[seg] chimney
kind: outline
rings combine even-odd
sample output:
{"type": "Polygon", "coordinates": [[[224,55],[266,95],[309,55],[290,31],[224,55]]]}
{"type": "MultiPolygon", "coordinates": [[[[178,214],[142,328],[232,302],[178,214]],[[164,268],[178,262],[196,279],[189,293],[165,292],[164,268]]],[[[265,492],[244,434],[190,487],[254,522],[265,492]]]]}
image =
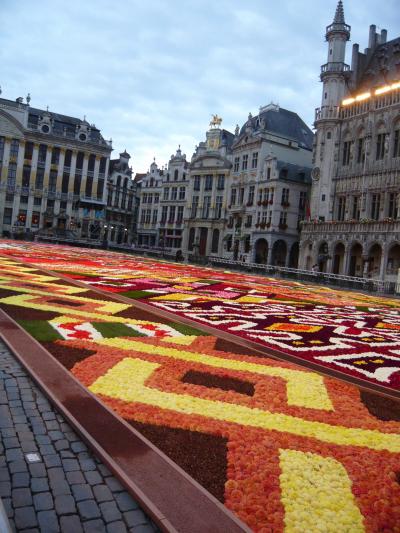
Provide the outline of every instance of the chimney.
{"type": "Polygon", "coordinates": [[[376,25],[370,25],[369,32],[369,37],[368,48],[372,50],[375,48],[376,42],[376,36],[377,38],[376,29],[376,25]]]}
{"type": "Polygon", "coordinates": [[[385,44],[387,40],[387,31],[386,29],[382,29],[381,31],[380,38],[380,44],[385,44]]]}

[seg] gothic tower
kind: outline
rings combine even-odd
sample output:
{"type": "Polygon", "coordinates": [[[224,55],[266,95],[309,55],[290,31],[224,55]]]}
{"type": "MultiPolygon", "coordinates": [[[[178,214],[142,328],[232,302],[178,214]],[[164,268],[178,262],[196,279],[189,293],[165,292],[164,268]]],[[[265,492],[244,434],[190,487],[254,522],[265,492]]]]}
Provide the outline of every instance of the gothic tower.
{"type": "Polygon", "coordinates": [[[326,40],[328,44],[328,52],[327,63],[321,66],[320,78],[323,84],[321,107],[316,109],[315,122],[316,134],[314,144],[314,167],[312,175],[313,180],[310,207],[311,219],[328,220],[332,218],[333,195],[332,178],[335,171],[335,164],[338,156],[339,136],[339,112],[340,104],[347,91],[347,85],[350,75],[350,67],[345,62],[346,43],[350,38],[350,26],[345,23],[342,0],[339,0],[333,22],[326,29],[326,40]]]}

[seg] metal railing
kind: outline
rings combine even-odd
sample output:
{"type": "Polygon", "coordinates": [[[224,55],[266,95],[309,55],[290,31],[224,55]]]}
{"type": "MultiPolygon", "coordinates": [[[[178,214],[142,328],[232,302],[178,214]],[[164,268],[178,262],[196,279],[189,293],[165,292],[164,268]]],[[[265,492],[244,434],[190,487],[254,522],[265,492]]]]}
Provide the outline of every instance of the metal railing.
{"type": "Polygon", "coordinates": [[[400,294],[400,283],[367,278],[357,277],[312,271],[308,270],[254,263],[248,263],[217,257],[209,257],[207,261],[213,265],[262,274],[277,276],[281,278],[333,286],[345,289],[354,289],[372,293],[389,294],[400,294]]]}

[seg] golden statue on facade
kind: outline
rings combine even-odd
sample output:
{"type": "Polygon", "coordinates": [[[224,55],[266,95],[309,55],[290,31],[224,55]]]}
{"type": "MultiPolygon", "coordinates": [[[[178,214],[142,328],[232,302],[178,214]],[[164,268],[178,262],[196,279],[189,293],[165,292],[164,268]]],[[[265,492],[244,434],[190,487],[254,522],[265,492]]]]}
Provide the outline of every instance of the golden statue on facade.
{"type": "Polygon", "coordinates": [[[210,125],[211,128],[217,128],[221,125],[222,121],[222,118],[217,115],[218,114],[213,114],[209,125],[210,125]]]}

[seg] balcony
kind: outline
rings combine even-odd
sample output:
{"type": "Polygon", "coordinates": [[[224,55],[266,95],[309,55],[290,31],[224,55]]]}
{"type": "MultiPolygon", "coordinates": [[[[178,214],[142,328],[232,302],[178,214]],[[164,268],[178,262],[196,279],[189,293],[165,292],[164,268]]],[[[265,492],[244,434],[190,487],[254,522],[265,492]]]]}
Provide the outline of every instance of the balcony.
{"type": "Polygon", "coordinates": [[[83,206],[87,206],[90,204],[94,206],[99,206],[104,207],[106,206],[106,202],[101,198],[84,196],[79,196],[79,200],[82,205],[83,206]]]}
{"type": "Polygon", "coordinates": [[[322,222],[304,222],[302,225],[302,236],[304,237],[310,235],[327,235],[340,233],[353,235],[358,234],[370,235],[374,233],[379,233],[386,234],[391,233],[395,238],[400,232],[400,220],[386,219],[378,221],[372,220],[359,221],[355,220],[322,222]]]}
{"type": "Polygon", "coordinates": [[[338,106],[323,106],[319,108],[316,108],[315,113],[315,123],[319,120],[325,120],[329,119],[336,120],[339,118],[340,112],[340,107],[338,106]]]}
{"type": "Polygon", "coordinates": [[[349,65],[342,62],[330,62],[321,66],[321,80],[326,74],[333,73],[346,73],[350,72],[350,67],[349,65]]]}

